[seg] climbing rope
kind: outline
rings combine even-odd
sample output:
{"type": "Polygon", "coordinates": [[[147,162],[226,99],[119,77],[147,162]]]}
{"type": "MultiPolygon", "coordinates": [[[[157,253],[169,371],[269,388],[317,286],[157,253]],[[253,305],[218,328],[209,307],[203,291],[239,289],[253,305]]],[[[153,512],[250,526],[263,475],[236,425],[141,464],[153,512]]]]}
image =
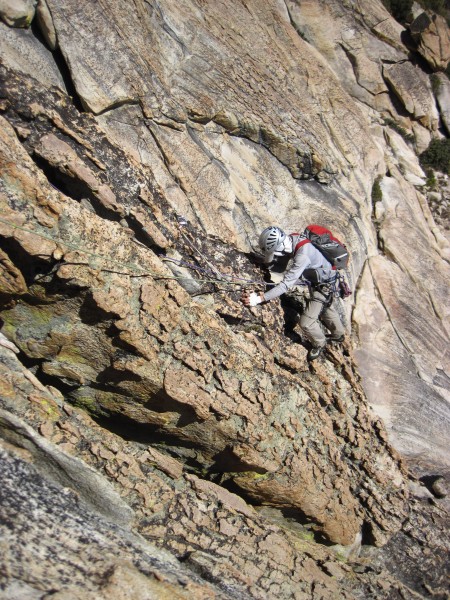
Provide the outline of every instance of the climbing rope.
{"type": "MultiPolygon", "coordinates": [[[[181,266],[183,265],[190,269],[196,270],[210,276],[210,280],[203,280],[197,279],[192,281],[204,283],[217,283],[217,281],[230,284],[239,285],[248,284],[265,286],[268,287],[276,284],[260,281],[255,281],[237,277],[219,272],[214,265],[212,265],[202,252],[189,239],[182,231],[182,227],[188,224],[187,218],[180,216],[176,216],[176,222],[181,236],[186,242],[205,262],[210,267],[210,271],[192,264],[160,255],[157,256],[163,261],[172,262],[181,266]]],[[[53,183],[49,182],[52,187],[60,193],[65,194],[57,187],[53,183]]],[[[147,249],[149,248],[134,238],[134,241],[147,249]]],[[[169,277],[167,278],[182,280],[187,277],[169,277]]]]}
{"type": "MultiPolygon", "coordinates": [[[[94,258],[106,261],[110,264],[114,264],[123,268],[129,269],[140,274],[136,275],[128,273],[120,273],[132,277],[152,277],[156,279],[181,280],[187,280],[187,276],[170,276],[146,270],[136,264],[122,261],[118,261],[105,256],[85,249],[75,244],[55,238],[44,233],[31,230],[1,218],[0,222],[13,228],[42,238],[65,247],[71,250],[80,252],[94,258]]],[[[214,269],[213,273],[217,276],[206,279],[191,279],[197,283],[213,283],[215,284],[243,286],[245,284],[256,284],[265,286],[274,285],[274,284],[258,281],[252,281],[222,274],[210,264],[210,266],[214,269]]],[[[211,271],[208,271],[190,263],[184,263],[190,268],[211,275],[211,271]]],[[[184,262],[165,257],[163,260],[181,264],[184,262]]],[[[97,270],[111,273],[111,269],[99,268],[97,270]]],[[[75,264],[82,266],[90,266],[89,264],[79,263],[75,264]]],[[[191,242],[192,247],[199,252],[191,242]]],[[[187,240],[187,236],[183,237],[187,240]]]]}
{"type": "MultiPolygon", "coordinates": [[[[223,280],[228,281],[234,281],[238,285],[239,283],[244,284],[250,284],[268,286],[276,284],[262,281],[250,280],[226,274],[220,273],[219,274],[221,278],[220,281],[223,282],[223,280]]],[[[165,262],[172,262],[181,266],[186,266],[187,268],[199,271],[209,275],[213,275],[213,273],[194,264],[164,256],[165,255],[159,255],[160,259],[165,262]]]]}

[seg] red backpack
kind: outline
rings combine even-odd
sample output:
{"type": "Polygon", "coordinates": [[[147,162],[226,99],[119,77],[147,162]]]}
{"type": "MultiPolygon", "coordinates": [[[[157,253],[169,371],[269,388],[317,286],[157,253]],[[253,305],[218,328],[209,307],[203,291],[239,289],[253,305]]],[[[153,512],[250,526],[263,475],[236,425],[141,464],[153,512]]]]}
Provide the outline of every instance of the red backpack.
{"type": "Polygon", "coordinates": [[[320,251],[323,255],[331,264],[335,269],[346,268],[349,258],[349,253],[345,245],[334,236],[330,230],[315,224],[311,224],[306,227],[304,234],[307,238],[298,242],[294,250],[294,254],[300,247],[308,243],[312,243],[315,248],[320,251]]]}

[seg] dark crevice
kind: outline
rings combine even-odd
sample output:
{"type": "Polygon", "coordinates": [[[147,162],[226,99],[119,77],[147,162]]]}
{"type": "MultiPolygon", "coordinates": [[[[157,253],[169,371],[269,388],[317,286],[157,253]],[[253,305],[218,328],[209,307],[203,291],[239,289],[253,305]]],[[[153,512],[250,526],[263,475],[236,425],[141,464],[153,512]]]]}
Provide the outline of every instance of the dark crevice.
{"type": "Polygon", "coordinates": [[[79,316],[82,322],[87,325],[97,325],[101,323],[105,323],[109,327],[108,332],[113,325],[112,317],[114,316],[119,317],[119,315],[112,310],[110,311],[106,311],[98,306],[94,300],[91,292],[88,292],[85,296],[79,310],[79,316]]]}
{"type": "MultiPolygon", "coordinates": [[[[198,445],[182,439],[176,435],[172,435],[166,431],[162,431],[160,426],[149,423],[141,423],[123,414],[115,413],[105,410],[102,416],[98,416],[92,415],[96,422],[103,428],[117,435],[124,440],[143,444],[151,446],[157,445],[160,450],[167,449],[167,453],[173,456],[178,456],[174,449],[181,448],[200,451],[198,445]]],[[[205,466],[200,462],[195,465],[200,469],[205,466]]]]}
{"type": "Polygon", "coordinates": [[[425,475],[420,478],[420,480],[425,486],[434,496],[439,497],[443,497],[438,494],[437,494],[435,489],[434,486],[435,483],[443,478],[442,475],[425,475]]]}
{"type": "Polygon", "coordinates": [[[145,229],[144,225],[136,219],[133,215],[129,215],[126,219],[129,227],[134,233],[136,240],[154,252],[159,255],[166,256],[166,250],[162,247],[157,244],[149,233],[145,229]]]}
{"type": "Polygon", "coordinates": [[[142,381],[142,377],[135,373],[127,369],[119,370],[111,366],[99,372],[96,378],[96,382],[100,384],[106,384],[109,388],[109,386],[114,387],[118,384],[125,382],[133,381],[138,382],[142,381]]]}
{"type": "MultiPolygon", "coordinates": [[[[33,301],[33,297],[29,300],[26,301],[31,304],[52,304],[62,300],[68,307],[71,306],[74,310],[78,310],[79,307],[84,299],[84,292],[85,288],[78,284],[74,285],[69,282],[71,281],[64,280],[57,277],[53,277],[46,280],[40,279],[39,280],[45,291],[45,299],[38,298],[33,301]]],[[[64,264],[72,264],[67,262],[61,263],[55,261],[55,265],[64,264]]]]}
{"type": "Polygon", "coordinates": [[[60,171],[57,167],[50,165],[47,161],[36,155],[31,156],[36,164],[43,172],[52,186],[53,186],[67,196],[77,201],[80,201],[85,198],[91,201],[95,199],[94,198],[92,191],[85,182],[60,171]]]}
{"type": "Polygon", "coordinates": [[[226,448],[214,456],[214,463],[210,470],[211,473],[224,473],[231,472],[235,473],[251,471],[260,474],[264,474],[268,471],[263,468],[248,464],[241,460],[232,452],[231,448],[226,448]]]}
{"type": "Polygon", "coordinates": [[[281,508],[281,512],[284,518],[289,521],[293,521],[302,525],[310,525],[315,523],[315,521],[309,517],[302,511],[298,509],[292,508],[281,508]]]}
{"type": "MultiPolygon", "coordinates": [[[[124,440],[149,445],[166,443],[170,436],[159,431],[159,427],[149,423],[140,423],[125,415],[104,410],[104,414],[99,416],[92,415],[94,419],[102,428],[115,434],[124,440]]],[[[180,442],[174,438],[172,441],[178,443],[180,442]]]]}
{"type": "MultiPolygon", "coordinates": [[[[45,373],[40,366],[36,374],[37,379],[45,386],[50,386],[56,389],[63,394],[64,398],[69,398],[71,393],[72,393],[80,387],[78,383],[72,383],[67,379],[45,373]]],[[[43,359],[41,365],[45,363],[43,359]]]]}
{"type": "Polygon", "coordinates": [[[52,52],[54,59],[65,85],[68,95],[71,97],[73,105],[79,112],[87,112],[85,108],[81,98],[78,93],[74,84],[70,70],[63,55],[59,47],[52,52]]]}
{"type": "MultiPolygon", "coordinates": [[[[86,112],[81,99],[79,96],[72,78],[70,70],[64,57],[60,49],[58,48],[54,50],[51,50],[54,60],[65,86],[68,95],[71,97],[73,105],[79,112],[86,112]]],[[[38,20],[34,19],[31,25],[31,29],[33,34],[38,41],[47,48],[48,47],[40,29],[38,24],[38,20]]]]}
{"type": "Polygon", "coordinates": [[[29,370],[34,373],[39,369],[44,362],[44,359],[40,358],[33,358],[24,353],[21,349],[17,355],[17,357],[23,365],[25,367],[29,370]]]}
{"type": "Polygon", "coordinates": [[[364,545],[368,545],[373,546],[375,545],[375,538],[373,534],[373,529],[371,523],[364,521],[362,527],[361,531],[362,537],[361,543],[364,545]]]}
{"type": "Polygon", "coordinates": [[[51,185],[59,191],[76,201],[87,200],[91,205],[98,216],[107,220],[119,221],[121,217],[114,211],[106,208],[98,199],[94,192],[85,182],[62,171],[37,155],[33,154],[32,157],[36,164],[42,171],[51,185]]]}
{"type": "Polygon", "coordinates": [[[30,256],[14,238],[8,237],[0,237],[0,249],[6,253],[13,264],[19,269],[23,276],[28,287],[35,282],[37,277],[49,274],[52,269],[54,261],[50,261],[35,255],[31,261],[30,256]]]}

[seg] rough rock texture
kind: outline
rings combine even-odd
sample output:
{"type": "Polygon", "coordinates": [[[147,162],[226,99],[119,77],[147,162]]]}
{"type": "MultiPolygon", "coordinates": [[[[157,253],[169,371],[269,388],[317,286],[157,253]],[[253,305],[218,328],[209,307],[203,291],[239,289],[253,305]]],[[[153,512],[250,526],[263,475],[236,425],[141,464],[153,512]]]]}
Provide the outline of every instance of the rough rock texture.
{"type": "Polygon", "coordinates": [[[34,17],[35,13],[36,0],[0,0],[0,18],[8,25],[14,27],[28,27],[31,23],[34,17]]]}
{"type": "MultiPolygon", "coordinates": [[[[371,567],[391,570],[394,563],[396,574],[399,580],[405,583],[420,596],[442,600],[448,599],[448,590],[449,552],[450,546],[448,532],[448,514],[450,507],[448,496],[443,500],[437,500],[438,494],[433,492],[432,482],[435,477],[425,478],[411,486],[412,497],[410,501],[410,511],[400,533],[392,538],[381,554],[375,557],[369,547],[363,553],[370,561],[371,567]]],[[[412,472],[416,471],[416,467],[411,465],[412,472]]],[[[392,592],[387,590],[386,597],[392,592]]],[[[445,475],[448,481],[448,471],[445,475]]]]}
{"type": "Polygon", "coordinates": [[[449,29],[446,20],[442,16],[427,12],[422,12],[412,23],[410,27],[411,34],[418,46],[418,51],[426,60],[434,70],[445,70],[450,60],[450,40],[449,29]]]}
{"type": "Polygon", "coordinates": [[[375,590],[374,598],[408,592],[384,567],[370,568],[375,558],[358,560],[358,545],[346,551],[341,547],[338,561],[334,551],[314,542],[314,530],[282,518],[280,528],[239,497],[214,483],[202,480],[187,471],[180,462],[153,448],[122,439],[99,426],[83,411],[65,403],[59,392],[51,387],[44,387],[0,339],[1,402],[0,423],[0,457],[3,475],[1,495],[2,539],[2,566],[7,572],[0,585],[6,598],[19,594],[41,599],[50,589],[59,598],[72,597],[127,598],[131,592],[134,598],[226,598],[297,598],[350,599],[375,590]],[[125,503],[133,508],[133,521],[128,526],[122,516],[125,503]],[[78,465],[71,480],[60,466],[71,462],[78,465]],[[37,519],[40,524],[39,532],[26,526],[37,519]],[[14,545],[15,536],[20,536],[21,546],[14,545]],[[31,565],[25,573],[22,568],[25,563],[31,565]]]}
{"type": "Polygon", "coordinates": [[[450,131],[450,80],[443,73],[439,73],[434,75],[436,83],[436,92],[435,90],[436,97],[439,107],[441,118],[446,131],[449,133],[450,131]]]}
{"type": "MultiPolygon", "coordinates": [[[[0,275],[2,371],[2,435],[9,478],[8,499],[22,493],[14,472],[42,478],[45,494],[29,486],[30,502],[45,506],[63,486],[75,487],[87,509],[93,537],[97,524],[109,553],[124,530],[130,537],[127,575],[108,555],[84,582],[75,577],[76,594],[122,595],[121,576],[137,589],[163,581],[182,598],[190,584],[206,597],[329,598],[340,597],[391,598],[441,594],[438,570],[445,571],[445,518],[426,501],[444,509],[449,413],[448,308],[449,244],[444,212],[438,213],[416,156],[440,133],[433,89],[403,29],[377,1],[235,2],[144,2],[128,3],[40,1],[31,29],[2,26],[0,275]],[[347,243],[353,256],[347,275],[356,295],[338,308],[353,334],[341,347],[332,345],[310,366],[288,300],[248,310],[239,302],[240,288],[267,286],[250,253],[261,227],[274,223],[295,231],[309,221],[331,226],[347,243]],[[433,480],[428,497],[416,481],[412,489],[425,503],[407,505],[406,471],[391,443],[409,457],[416,478],[433,480]],[[361,543],[387,547],[367,554],[367,562],[341,565],[323,541],[354,561],[361,543]],[[149,546],[137,551],[139,534],[184,562],[182,581],[173,579],[176,562],[149,546]],[[394,556],[407,535],[410,561],[394,556]],[[426,574],[427,552],[436,554],[436,573],[426,574]],[[365,394],[384,422],[370,413],[365,394]],[[68,481],[78,464],[82,478],[68,481]],[[93,495],[76,481],[92,482],[93,495]]],[[[31,538],[29,555],[5,552],[9,594],[48,594],[50,582],[41,571],[27,581],[21,564],[36,561],[31,538]]],[[[63,597],[76,553],[89,570],[93,558],[67,539],[79,538],[75,525],[58,522],[60,553],[67,552],[67,567],[55,587],[63,597]]],[[[15,511],[17,524],[6,548],[15,547],[28,519],[15,511]]],[[[80,515],[70,501],[59,506],[76,520],[80,515]]]]}
{"type": "Polygon", "coordinates": [[[212,121],[234,135],[238,134],[264,146],[298,178],[314,175],[326,180],[334,173],[367,158],[367,152],[364,148],[365,125],[355,107],[347,101],[345,92],[336,83],[325,65],[318,62],[310,48],[290,26],[286,12],[279,10],[279,3],[271,2],[262,7],[259,2],[235,3],[232,20],[239,24],[239,31],[230,26],[228,4],[220,2],[206,2],[200,11],[195,4],[151,3],[138,2],[135,11],[106,2],[94,5],[88,1],[75,4],[71,1],[55,2],[47,1],[58,35],[59,46],[69,66],[81,103],[97,114],[120,105],[140,103],[145,115],[161,125],[173,123],[181,125],[190,119],[204,123],[212,121]],[[271,63],[258,60],[269,45],[271,49],[271,63]],[[322,97],[327,97],[329,112],[321,112],[322,97]],[[304,109],[294,114],[290,108],[301,103],[304,109]],[[279,104],[276,112],[270,109],[275,100],[279,104]],[[298,53],[303,57],[302,65],[294,58],[298,53]],[[314,80],[314,86],[307,85],[308,80],[314,80]],[[250,78],[252,86],[244,85],[250,78]],[[239,32],[246,31],[245,39],[239,32]]]}
{"type": "Polygon", "coordinates": [[[385,79],[404,106],[407,112],[429,129],[436,130],[438,122],[438,114],[436,109],[435,102],[427,76],[418,68],[408,62],[404,62],[393,65],[385,66],[383,72],[385,79]]]}
{"type": "Polygon", "coordinates": [[[2,63],[26,75],[34,77],[38,74],[41,82],[48,86],[55,86],[66,92],[66,88],[63,77],[51,53],[34,35],[30,29],[13,29],[0,22],[0,51],[2,59],[2,63]]]}
{"type": "MultiPolygon", "coordinates": [[[[52,171],[89,199],[99,213],[116,220],[133,213],[128,227],[93,214],[88,208],[54,190],[20,144],[12,128],[4,120],[2,150],[5,166],[1,233],[27,255],[31,270],[34,255],[48,275],[28,282],[28,292],[2,312],[3,331],[31,359],[40,363],[40,374],[63,381],[72,400],[100,414],[123,415],[162,433],[199,446],[206,469],[230,471],[230,479],[256,501],[263,498],[266,503],[298,510],[318,522],[330,540],[350,545],[358,534],[364,521],[371,522],[363,490],[359,502],[355,497],[355,489],[369,487],[373,495],[392,497],[392,522],[372,524],[374,538],[384,541],[383,530],[393,527],[402,513],[402,476],[381,434],[374,446],[373,427],[379,428],[367,412],[357,378],[349,367],[343,376],[318,366],[315,386],[285,369],[283,356],[277,359],[256,334],[236,335],[212,312],[191,301],[187,293],[174,281],[163,282],[172,273],[153,253],[135,242],[129,226],[143,225],[139,210],[150,215],[135,186],[139,178],[148,190],[153,183],[131,167],[120,183],[136,196],[127,195],[128,208],[120,205],[120,188],[95,181],[94,171],[70,146],[48,131],[48,117],[58,124],[58,111],[67,110],[57,96],[48,108],[25,103],[30,90],[17,89],[11,76],[7,87],[16,95],[14,120],[33,109],[47,122],[42,129],[36,120],[26,142],[38,164],[52,171]],[[357,446],[358,463],[340,459],[344,438],[351,456],[357,446]],[[373,466],[377,464],[380,492],[371,489],[373,466]],[[343,392],[337,399],[332,382],[343,392]],[[102,258],[112,254],[116,247],[114,262],[102,258]]],[[[96,137],[104,152],[103,160],[108,163],[107,142],[98,130],[96,137]]],[[[296,361],[305,363],[305,355],[298,348],[296,361]]],[[[79,118],[78,127],[90,125],[89,120],[79,118]]],[[[244,309],[235,303],[233,311],[242,313],[244,309]]],[[[86,146],[75,144],[82,153],[86,146]]]]}

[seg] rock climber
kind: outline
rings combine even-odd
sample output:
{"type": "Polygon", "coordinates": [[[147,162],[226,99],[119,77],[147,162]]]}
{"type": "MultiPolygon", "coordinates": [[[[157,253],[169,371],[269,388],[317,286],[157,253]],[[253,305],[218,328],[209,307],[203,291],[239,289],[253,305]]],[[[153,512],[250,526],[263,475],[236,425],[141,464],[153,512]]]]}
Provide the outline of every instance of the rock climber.
{"type": "Polygon", "coordinates": [[[307,239],[306,233],[288,235],[278,227],[270,226],[263,230],[259,238],[259,245],[264,256],[264,263],[269,266],[284,257],[294,258],[291,266],[286,270],[282,281],[266,293],[244,292],[242,296],[242,301],[246,306],[253,307],[261,303],[270,301],[280,296],[298,284],[301,277],[305,278],[310,286],[310,297],[305,310],[300,317],[300,326],[313,347],[308,351],[308,360],[315,360],[321,353],[328,341],[340,342],[344,340],[345,330],[337,310],[333,302],[336,279],[336,273],[331,264],[312,243],[298,244],[307,239]],[[320,320],[329,331],[330,335],[325,335],[321,327],[320,320]]]}

